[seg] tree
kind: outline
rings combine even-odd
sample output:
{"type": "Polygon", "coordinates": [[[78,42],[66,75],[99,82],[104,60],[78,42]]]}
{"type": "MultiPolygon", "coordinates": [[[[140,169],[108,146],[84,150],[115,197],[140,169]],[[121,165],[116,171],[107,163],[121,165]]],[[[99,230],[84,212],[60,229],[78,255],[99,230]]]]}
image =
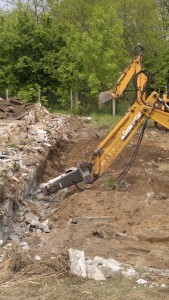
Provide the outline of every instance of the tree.
{"type": "Polygon", "coordinates": [[[41,23],[37,24],[33,13],[29,10],[27,6],[21,6],[9,13],[7,18],[3,22],[0,35],[1,58],[0,63],[0,67],[1,71],[0,76],[0,88],[8,87],[13,94],[18,94],[26,98],[30,97],[30,100],[40,87],[46,93],[53,91],[53,90],[58,83],[57,77],[53,75],[55,72],[55,67],[57,64],[56,54],[58,47],[58,32],[53,30],[52,21],[46,12],[41,19],[41,23]]]}
{"type": "Polygon", "coordinates": [[[121,71],[122,66],[126,60],[126,55],[122,38],[123,31],[121,22],[118,20],[116,11],[112,5],[112,1],[97,1],[97,6],[95,1],[76,0],[76,4],[71,0],[67,1],[63,1],[55,7],[55,14],[62,29],[62,36],[65,46],[61,48],[58,54],[59,65],[58,72],[59,81],[63,84],[59,88],[59,94],[64,94],[64,98],[68,103],[69,99],[70,90],[76,91],[76,95],[85,95],[87,98],[92,96],[97,102],[98,93],[104,88],[111,87],[114,81],[117,76],[117,72],[121,71]],[[77,13],[75,6],[79,9],[77,13]],[[67,94],[67,100],[65,98],[67,94]]]}

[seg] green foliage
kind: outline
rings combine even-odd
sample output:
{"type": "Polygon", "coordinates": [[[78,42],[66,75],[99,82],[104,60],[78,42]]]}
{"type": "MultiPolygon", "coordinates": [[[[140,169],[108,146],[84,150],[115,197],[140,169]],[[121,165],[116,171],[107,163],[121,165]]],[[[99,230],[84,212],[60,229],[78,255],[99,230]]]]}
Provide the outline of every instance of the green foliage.
{"type": "Polygon", "coordinates": [[[92,114],[91,112],[92,122],[97,128],[100,127],[105,127],[105,129],[109,131],[109,130],[114,128],[119,121],[121,120],[121,116],[119,115],[113,116],[109,114],[103,113],[100,112],[100,113],[93,112],[92,114]]]}
{"type": "MultiPolygon", "coordinates": [[[[145,57],[144,67],[153,73],[153,79],[152,88],[166,85],[166,80],[168,75],[169,55],[168,45],[169,9],[168,2],[161,0],[88,0],[69,0],[51,1],[18,1],[11,11],[0,11],[0,90],[2,95],[8,87],[10,95],[18,95],[25,101],[37,101],[37,89],[41,87],[41,101],[49,107],[59,106],[65,109],[70,109],[70,91],[78,92],[79,98],[73,111],[83,114],[97,107],[97,100],[99,92],[110,88],[114,85],[125,66],[130,60],[132,49],[138,43],[143,45],[145,49],[145,57]]],[[[121,115],[123,103],[118,106],[121,115]]]]}
{"type": "Polygon", "coordinates": [[[111,190],[115,190],[116,188],[116,183],[115,179],[111,176],[109,176],[104,182],[102,185],[103,189],[111,191],[111,190]]]}

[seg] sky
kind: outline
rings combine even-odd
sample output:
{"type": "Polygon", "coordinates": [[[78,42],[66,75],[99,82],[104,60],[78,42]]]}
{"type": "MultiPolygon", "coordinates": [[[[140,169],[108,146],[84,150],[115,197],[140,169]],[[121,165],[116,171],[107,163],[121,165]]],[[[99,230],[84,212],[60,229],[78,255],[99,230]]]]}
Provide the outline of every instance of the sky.
{"type": "Polygon", "coordinates": [[[9,8],[10,6],[11,5],[7,4],[5,0],[0,0],[0,7],[5,8],[9,8]]]}

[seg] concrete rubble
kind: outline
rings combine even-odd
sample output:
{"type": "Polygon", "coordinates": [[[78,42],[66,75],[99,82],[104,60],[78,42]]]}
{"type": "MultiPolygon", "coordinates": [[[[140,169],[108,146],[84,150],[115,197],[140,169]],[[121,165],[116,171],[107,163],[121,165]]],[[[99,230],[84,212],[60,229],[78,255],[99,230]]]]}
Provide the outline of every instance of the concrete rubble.
{"type": "Polygon", "coordinates": [[[29,206],[34,205],[40,206],[37,200],[33,201],[29,196],[36,186],[41,176],[48,158],[55,149],[59,140],[63,143],[68,141],[72,134],[69,124],[69,116],[63,116],[51,114],[47,109],[40,104],[23,104],[15,97],[5,100],[0,100],[0,146],[0,239],[3,245],[8,238],[16,240],[22,238],[31,231],[43,232],[47,233],[50,232],[51,225],[48,219],[45,219],[43,211],[46,203],[39,208],[41,220],[30,212],[29,206]]]}
{"type": "Polygon", "coordinates": [[[85,257],[85,255],[84,251],[82,251],[75,249],[71,248],[68,250],[69,256],[70,266],[70,270],[71,274],[73,274],[86,278],[90,278],[96,280],[106,280],[107,278],[114,277],[116,273],[120,273],[124,276],[130,278],[137,275],[137,273],[131,266],[123,265],[117,261],[113,259],[105,259],[101,257],[97,256],[96,255],[93,259],[89,259],[85,257]]]}
{"type": "MultiPolygon", "coordinates": [[[[150,274],[162,274],[162,270],[157,269],[145,268],[145,270],[140,273],[138,269],[137,271],[131,266],[123,263],[123,264],[113,259],[106,259],[102,257],[96,256],[90,259],[86,257],[84,252],[76,249],[70,248],[69,250],[68,248],[70,267],[70,273],[84,278],[88,278],[99,281],[102,281],[115,276],[119,274],[130,280],[134,279],[137,285],[147,286],[151,288],[160,286],[161,288],[165,288],[167,284],[154,282],[150,278],[150,274]],[[140,276],[146,278],[146,279],[140,277],[140,276]],[[147,279],[148,274],[149,279],[147,279]]],[[[164,276],[168,277],[167,272],[164,276]]],[[[133,287],[136,288],[136,286],[133,287]]]]}

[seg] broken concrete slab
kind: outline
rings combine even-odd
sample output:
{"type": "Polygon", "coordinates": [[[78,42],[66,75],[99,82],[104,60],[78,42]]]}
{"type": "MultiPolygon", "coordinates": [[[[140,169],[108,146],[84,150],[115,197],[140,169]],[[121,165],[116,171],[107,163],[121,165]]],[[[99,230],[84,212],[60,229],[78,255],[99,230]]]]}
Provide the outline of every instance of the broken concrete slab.
{"type": "Polygon", "coordinates": [[[84,277],[90,278],[96,280],[106,280],[107,278],[114,277],[116,273],[119,273],[126,277],[130,278],[137,275],[137,273],[134,269],[133,267],[123,264],[113,259],[106,259],[102,257],[96,256],[93,258],[87,259],[84,252],[76,249],[70,248],[68,251],[69,255],[70,267],[70,272],[73,274],[84,277]]]}
{"type": "Polygon", "coordinates": [[[84,251],[81,251],[71,248],[68,251],[69,255],[70,265],[70,272],[73,274],[80,276],[85,277],[87,276],[86,271],[85,256],[84,251]]]}

